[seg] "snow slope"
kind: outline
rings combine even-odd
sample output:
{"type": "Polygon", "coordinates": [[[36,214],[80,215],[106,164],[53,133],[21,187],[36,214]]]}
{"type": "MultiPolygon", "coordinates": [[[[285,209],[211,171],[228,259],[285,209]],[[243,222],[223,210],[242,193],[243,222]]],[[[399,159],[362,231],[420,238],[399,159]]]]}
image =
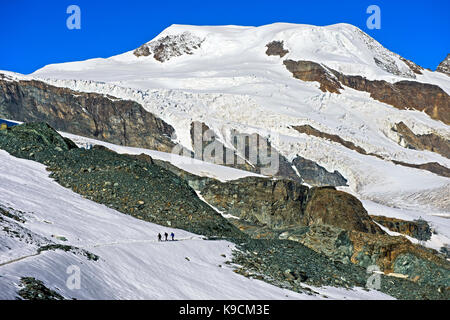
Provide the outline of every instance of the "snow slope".
{"type": "MultiPolygon", "coordinates": [[[[0,230],[0,299],[15,299],[21,277],[30,276],[42,280],[45,285],[67,298],[86,299],[319,299],[322,295],[312,296],[287,291],[258,280],[249,279],[233,272],[232,267],[225,264],[231,255],[233,244],[225,241],[206,241],[200,236],[180,230],[168,230],[158,225],[139,220],[83,198],[50,179],[44,166],[38,163],[13,157],[0,149],[0,205],[22,211],[25,219],[23,234],[32,234],[34,241],[26,243],[9,236],[4,230],[0,230]],[[46,251],[36,255],[37,243],[46,241],[50,239],[61,244],[75,246],[100,256],[99,261],[89,261],[84,256],[62,251],[46,251]],[[66,285],[69,275],[67,271],[70,266],[79,266],[81,274],[81,289],[71,289],[66,285]],[[179,241],[159,242],[155,240],[158,232],[174,231],[179,241]],[[56,240],[51,236],[66,237],[67,241],[56,240]]],[[[333,288],[312,289],[333,299],[389,299],[390,297],[375,291],[367,292],[361,289],[349,290],[333,288]]],[[[9,218],[3,217],[6,221],[13,222],[9,218]]]]}

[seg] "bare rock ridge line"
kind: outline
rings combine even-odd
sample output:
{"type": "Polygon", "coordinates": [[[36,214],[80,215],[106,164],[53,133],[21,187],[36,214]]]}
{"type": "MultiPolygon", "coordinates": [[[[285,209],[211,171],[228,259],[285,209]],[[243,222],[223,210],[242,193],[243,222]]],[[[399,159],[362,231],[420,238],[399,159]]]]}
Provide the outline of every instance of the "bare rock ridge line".
{"type": "Polygon", "coordinates": [[[438,153],[445,157],[450,158],[450,141],[434,133],[419,135],[414,134],[406,124],[402,122],[399,122],[391,129],[399,135],[400,139],[399,144],[407,148],[421,150],[426,150],[438,153]]]}
{"type": "Polygon", "coordinates": [[[402,57],[400,57],[400,61],[401,60],[406,64],[407,64],[410,69],[416,74],[421,75],[424,68],[418,65],[412,61],[409,60],[402,57]]]}
{"type": "MultiPolygon", "coordinates": [[[[313,136],[330,140],[340,144],[352,150],[356,151],[361,154],[365,155],[369,155],[364,149],[358,146],[357,146],[352,142],[343,139],[337,135],[325,133],[320,131],[309,125],[304,125],[300,126],[293,126],[293,129],[297,130],[298,132],[313,136]]],[[[371,155],[376,156],[381,158],[381,156],[375,154],[369,154],[371,155]]]]}
{"type": "Polygon", "coordinates": [[[446,92],[436,85],[404,80],[392,84],[382,80],[369,80],[361,76],[353,76],[345,75],[337,71],[317,63],[310,61],[302,61],[284,60],[283,62],[287,69],[292,73],[295,78],[305,81],[316,81],[320,83],[320,91],[340,94],[341,89],[346,86],[359,91],[368,92],[373,99],[390,105],[401,110],[413,109],[427,113],[432,119],[439,120],[446,124],[450,124],[450,97],[446,92]]]}
{"type": "MultiPolygon", "coordinates": [[[[449,142],[436,134],[416,135],[402,122],[394,128],[409,144],[405,146],[413,149],[428,150],[439,153],[447,157],[450,150],[449,142]]],[[[361,147],[357,146],[352,142],[343,139],[337,135],[322,132],[309,125],[304,125],[300,126],[293,126],[293,128],[299,132],[320,138],[327,139],[340,144],[363,155],[367,155],[374,156],[383,160],[387,160],[383,157],[374,153],[369,153],[361,147]]],[[[419,164],[412,164],[395,160],[390,160],[395,164],[413,168],[425,170],[445,177],[450,177],[450,169],[435,162],[419,164]]]]}
{"type": "Polygon", "coordinates": [[[94,93],[77,92],[70,89],[52,86],[40,81],[10,81],[0,80],[0,116],[6,118],[24,122],[45,121],[58,130],[63,131],[120,145],[152,149],[169,153],[175,145],[170,138],[174,131],[173,127],[146,111],[142,106],[135,102],[127,100],[123,100],[94,93]]]}
{"type": "Polygon", "coordinates": [[[152,55],[155,60],[161,62],[161,63],[169,60],[174,57],[178,57],[185,54],[192,55],[193,51],[200,48],[203,40],[193,35],[188,32],[184,32],[184,33],[176,35],[169,35],[142,45],[132,53],[137,57],[144,57],[152,55]]]}
{"type": "Polygon", "coordinates": [[[446,58],[439,64],[436,71],[443,73],[449,76],[450,76],[450,54],[448,54],[446,58]]]}
{"type": "Polygon", "coordinates": [[[393,163],[404,166],[419,169],[426,170],[444,177],[450,177],[450,169],[447,168],[443,166],[436,162],[425,163],[421,164],[414,164],[402,162],[403,161],[392,160],[393,163]]]}

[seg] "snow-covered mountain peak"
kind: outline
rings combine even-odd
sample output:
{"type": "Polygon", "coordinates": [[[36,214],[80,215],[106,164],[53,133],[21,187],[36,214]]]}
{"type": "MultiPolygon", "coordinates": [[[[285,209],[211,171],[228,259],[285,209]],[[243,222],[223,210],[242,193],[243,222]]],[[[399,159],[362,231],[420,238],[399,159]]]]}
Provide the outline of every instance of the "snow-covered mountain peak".
{"type": "Polygon", "coordinates": [[[257,27],[227,26],[203,26],[173,25],[167,28],[152,40],[143,44],[134,50],[106,59],[93,59],[82,62],[50,65],[39,70],[34,74],[54,76],[55,71],[81,71],[107,68],[110,74],[132,64],[141,72],[143,64],[147,70],[155,71],[175,69],[178,73],[181,67],[185,67],[186,63],[207,65],[209,70],[221,69],[225,66],[238,65],[254,66],[261,70],[261,63],[272,65],[279,61],[265,54],[267,44],[273,41],[282,41],[288,53],[283,59],[306,60],[320,63],[348,75],[360,75],[370,79],[382,79],[390,81],[401,78],[415,78],[414,67],[421,68],[385,48],[379,43],[356,27],[349,24],[342,23],[328,26],[319,26],[285,23],[275,23],[257,27]]]}

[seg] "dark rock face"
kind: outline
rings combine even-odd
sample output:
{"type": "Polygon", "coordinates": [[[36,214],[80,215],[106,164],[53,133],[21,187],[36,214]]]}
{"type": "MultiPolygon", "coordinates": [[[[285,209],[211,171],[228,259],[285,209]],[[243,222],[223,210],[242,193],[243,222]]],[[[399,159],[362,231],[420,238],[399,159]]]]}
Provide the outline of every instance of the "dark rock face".
{"type": "Polygon", "coordinates": [[[330,172],[316,163],[312,161],[299,156],[295,157],[292,162],[295,167],[299,173],[302,180],[312,186],[320,187],[323,186],[347,186],[347,181],[338,171],[330,172]]]}
{"type": "Polygon", "coordinates": [[[402,122],[396,124],[392,130],[398,133],[403,141],[407,148],[421,150],[427,150],[438,153],[445,157],[450,158],[450,141],[445,139],[437,134],[432,133],[420,135],[415,134],[402,122]]]}
{"type": "Polygon", "coordinates": [[[254,223],[274,229],[283,229],[295,227],[309,226],[315,224],[325,224],[335,226],[345,230],[354,230],[373,233],[384,233],[370,218],[359,200],[347,193],[338,191],[331,187],[323,188],[308,188],[295,181],[283,180],[271,180],[264,178],[249,177],[223,183],[213,180],[207,181],[201,193],[207,202],[220,210],[249,222],[254,223]]]}
{"type": "Polygon", "coordinates": [[[446,58],[439,64],[436,71],[439,72],[443,73],[449,76],[450,76],[450,54],[448,54],[446,58]]]}
{"type": "Polygon", "coordinates": [[[174,145],[169,138],[174,131],[172,127],[152,114],[144,110],[138,103],[130,101],[117,99],[98,94],[77,92],[69,89],[52,86],[40,81],[8,81],[0,80],[0,116],[24,122],[43,121],[48,123],[57,130],[64,131],[121,145],[153,149],[170,153],[174,145]]]}
{"type": "Polygon", "coordinates": [[[272,41],[265,46],[267,47],[266,54],[269,56],[278,56],[281,58],[285,56],[289,51],[285,49],[284,48],[284,42],[282,41],[272,41]]]}
{"type": "Polygon", "coordinates": [[[207,182],[201,192],[206,201],[218,209],[247,221],[256,223],[260,225],[266,225],[272,228],[283,228],[289,226],[301,224],[303,215],[302,210],[302,205],[306,198],[307,194],[308,188],[296,182],[287,180],[271,180],[264,178],[249,177],[223,183],[213,180],[207,182]]]}
{"type": "Polygon", "coordinates": [[[285,178],[300,181],[300,178],[292,168],[292,164],[273,147],[267,139],[257,134],[244,134],[232,129],[231,133],[234,150],[226,147],[217,138],[215,132],[208,127],[205,123],[195,121],[191,125],[191,138],[194,149],[194,156],[198,159],[243,170],[257,173],[278,178],[285,178]]]}
{"type": "Polygon", "coordinates": [[[292,164],[272,146],[269,140],[255,133],[251,134],[242,134],[233,129],[232,134],[233,138],[233,145],[246,160],[251,165],[255,168],[255,172],[281,179],[288,179],[297,181],[301,181],[300,177],[297,174],[292,167],[292,164]],[[243,147],[239,145],[239,141],[244,141],[243,147]]]}
{"type": "Polygon", "coordinates": [[[392,84],[383,80],[381,81],[377,80],[373,81],[360,76],[353,76],[345,75],[339,72],[311,61],[301,61],[285,60],[284,63],[287,69],[292,73],[295,78],[305,81],[316,81],[320,83],[320,89],[325,92],[340,93],[339,89],[343,89],[342,85],[360,91],[368,92],[372,98],[402,110],[413,109],[426,112],[432,119],[439,120],[446,124],[450,124],[450,97],[446,92],[436,85],[428,84],[412,81],[400,81],[392,84]]]}
{"type": "Polygon", "coordinates": [[[195,121],[191,123],[191,139],[194,151],[194,157],[197,159],[221,165],[228,166],[247,171],[254,172],[258,172],[246,159],[239,155],[234,151],[224,146],[223,143],[218,140],[214,131],[209,128],[206,124],[202,122],[195,121]]]}
{"type": "Polygon", "coordinates": [[[287,69],[292,73],[295,78],[305,81],[316,81],[320,83],[320,89],[324,92],[340,93],[340,89],[344,89],[343,88],[337,79],[333,75],[332,73],[328,71],[321,65],[317,63],[310,61],[301,61],[285,60],[283,62],[287,69]]]}
{"type": "Polygon", "coordinates": [[[392,231],[410,236],[415,238],[421,241],[426,241],[430,239],[432,234],[431,229],[427,222],[424,220],[420,220],[408,221],[400,219],[382,216],[370,216],[373,220],[387,228],[392,231]]]}

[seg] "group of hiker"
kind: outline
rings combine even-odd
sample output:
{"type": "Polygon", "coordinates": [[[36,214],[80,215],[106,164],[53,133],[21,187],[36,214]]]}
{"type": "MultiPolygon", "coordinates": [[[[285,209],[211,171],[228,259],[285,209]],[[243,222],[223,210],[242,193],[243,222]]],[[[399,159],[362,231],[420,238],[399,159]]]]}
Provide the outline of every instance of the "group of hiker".
{"type": "MultiPolygon", "coordinates": [[[[165,241],[168,241],[168,237],[169,235],[166,231],[164,234],[165,238],[165,241]]],[[[162,241],[162,236],[160,232],[158,235],[158,241],[162,241]]],[[[170,234],[172,241],[174,241],[174,238],[175,236],[173,232],[170,234]]]]}

